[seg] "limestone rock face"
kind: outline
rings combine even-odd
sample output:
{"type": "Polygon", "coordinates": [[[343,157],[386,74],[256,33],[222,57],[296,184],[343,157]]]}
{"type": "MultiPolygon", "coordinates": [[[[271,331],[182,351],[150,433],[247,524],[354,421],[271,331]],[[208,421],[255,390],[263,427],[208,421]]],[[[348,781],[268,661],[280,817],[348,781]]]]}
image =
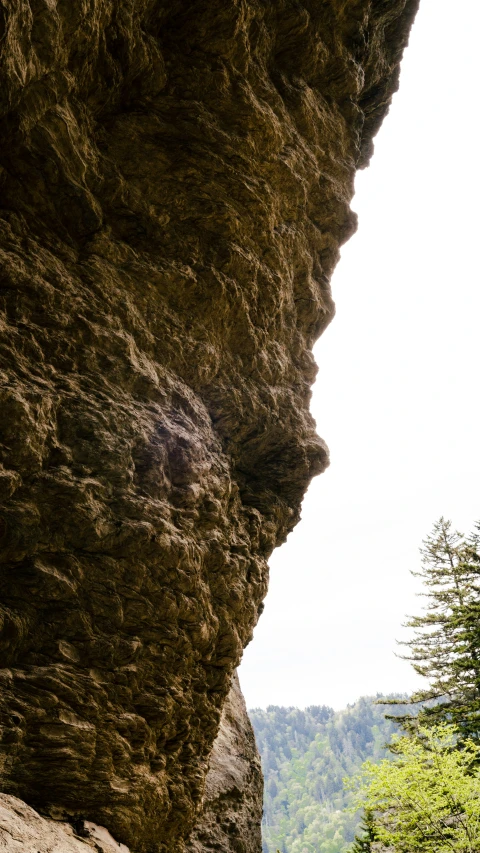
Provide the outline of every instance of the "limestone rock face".
{"type": "Polygon", "coordinates": [[[187,853],[209,853],[215,851],[226,853],[260,853],[262,848],[261,837],[261,828],[263,797],[263,778],[253,730],[247,712],[236,673],[232,682],[232,687],[223,708],[219,731],[212,749],[200,816],[187,846],[187,853]]]}
{"type": "Polygon", "coordinates": [[[210,753],[233,672],[252,633],[267,586],[267,557],[298,520],[301,499],[311,477],[327,466],[327,451],[308,411],[310,387],[316,373],[310,347],[334,313],[329,283],[341,243],[354,231],[355,219],[349,208],[355,169],[368,163],[372,138],[388,108],[417,0],[192,0],[11,0],[0,8],[0,326],[0,728],[0,788],[48,814],[93,820],[136,853],[180,851],[197,817],[210,753]]]}

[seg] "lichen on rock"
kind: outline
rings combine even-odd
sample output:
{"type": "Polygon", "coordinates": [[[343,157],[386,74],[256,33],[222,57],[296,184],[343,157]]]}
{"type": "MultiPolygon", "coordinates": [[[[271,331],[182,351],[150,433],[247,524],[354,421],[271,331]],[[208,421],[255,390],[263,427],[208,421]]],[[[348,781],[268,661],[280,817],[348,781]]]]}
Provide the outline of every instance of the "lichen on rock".
{"type": "Polygon", "coordinates": [[[310,479],[328,464],[328,453],[309,412],[310,389],[316,370],[310,347],[334,314],[329,282],[342,243],[356,228],[350,207],[355,169],[367,164],[373,136],[388,108],[418,0],[277,0],[214,0],[210,3],[156,0],[17,0],[1,8],[0,315],[0,497],[0,659],[0,788],[48,814],[96,821],[136,853],[179,852],[198,817],[210,754],[233,673],[252,634],[267,588],[267,558],[297,522],[301,500],[310,479]]]}

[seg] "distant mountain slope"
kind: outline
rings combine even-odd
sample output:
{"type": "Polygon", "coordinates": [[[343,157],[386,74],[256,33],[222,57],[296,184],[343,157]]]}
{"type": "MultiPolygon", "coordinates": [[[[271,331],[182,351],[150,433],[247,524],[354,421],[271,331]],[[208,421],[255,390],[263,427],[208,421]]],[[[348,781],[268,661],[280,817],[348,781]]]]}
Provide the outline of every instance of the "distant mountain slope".
{"type": "MultiPolygon", "coordinates": [[[[352,797],[343,791],[343,777],[354,774],[367,758],[378,762],[385,754],[384,745],[397,728],[395,723],[384,719],[384,707],[376,705],[374,697],[363,697],[356,704],[338,712],[326,706],[312,706],[303,710],[269,705],[268,710],[254,709],[249,712],[261,756],[265,781],[265,793],[263,831],[263,850],[266,853],[322,853],[346,853],[359,823],[359,817],[345,811],[352,797]]],[[[397,706],[389,712],[401,713],[404,706],[397,706]]]]}

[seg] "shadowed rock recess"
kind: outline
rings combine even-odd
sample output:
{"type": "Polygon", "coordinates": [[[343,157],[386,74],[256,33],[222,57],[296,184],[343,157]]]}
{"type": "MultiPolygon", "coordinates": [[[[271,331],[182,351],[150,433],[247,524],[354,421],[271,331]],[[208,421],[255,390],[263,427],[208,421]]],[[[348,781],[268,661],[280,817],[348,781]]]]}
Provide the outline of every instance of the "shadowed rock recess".
{"type": "MultiPolygon", "coordinates": [[[[202,806],[208,762],[233,673],[252,634],[267,587],[267,557],[298,521],[300,501],[312,476],[324,470],[329,458],[308,409],[315,368],[310,347],[334,314],[329,282],[341,245],[356,228],[349,206],[356,168],[367,165],[374,136],[388,108],[417,0],[57,0],[5,0],[0,10],[1,87],[0,246],[1,355],[0,360],[1,494],[0,789],[48,816],[100,824],[135,853],[181,852],[202,806]]],[[[211,844],[239,853],[259,850],[259,835],[237,818],[247,837],[232,831],[211,844]]],[[[204,845],[208,814],[191,843],[204,845]]],[[[221,738],[233,729],[227,719],[221,738]]]]}

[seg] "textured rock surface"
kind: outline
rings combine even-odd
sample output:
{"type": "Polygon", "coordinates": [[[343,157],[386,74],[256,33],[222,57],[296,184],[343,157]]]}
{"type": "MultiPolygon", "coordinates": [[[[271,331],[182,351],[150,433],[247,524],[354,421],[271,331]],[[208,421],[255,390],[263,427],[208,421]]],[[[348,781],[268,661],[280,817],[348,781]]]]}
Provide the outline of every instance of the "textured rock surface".
{"type": "Polygon", "coordinates": [[[263,778],[253,730],[247,712],[236,674],[223,709],[219,732],[213,746],[209,764],[201,816],[187,845],[187,853],[209,853],[216,850],[225,853],[261,853],[261,827],[263,796],[263,778]]]}
{"type": "Polygon", "coordinates": [[[137,853],[180,850],[201,801],[207,763],[232,674],[255,624],[267,586],[267,557],[298,520],[300,500],[311,477],[327,465],[327,453],[307,408],[315,369],[310,346],[333,315],[329,281],[341,244],[356,226],[349,208],[355,169],[368,161],[372,137],[387,110],[417,0],[211,0],[9,0],[1,6],[0,317],[1,566],[0,777],[2,790],[54,815],[81,815],[104,826],[137,853]]]}
{"type": "Polygon", "coordinates": [[[115,841],[107,830],[92,823],[81,821],[74,827],[67,823],[46,819],[16,797],[0,794],[0,852],[5,853],[92,853],[92,849],[98,853],[130,853],[126,846],[115,841]]]}

